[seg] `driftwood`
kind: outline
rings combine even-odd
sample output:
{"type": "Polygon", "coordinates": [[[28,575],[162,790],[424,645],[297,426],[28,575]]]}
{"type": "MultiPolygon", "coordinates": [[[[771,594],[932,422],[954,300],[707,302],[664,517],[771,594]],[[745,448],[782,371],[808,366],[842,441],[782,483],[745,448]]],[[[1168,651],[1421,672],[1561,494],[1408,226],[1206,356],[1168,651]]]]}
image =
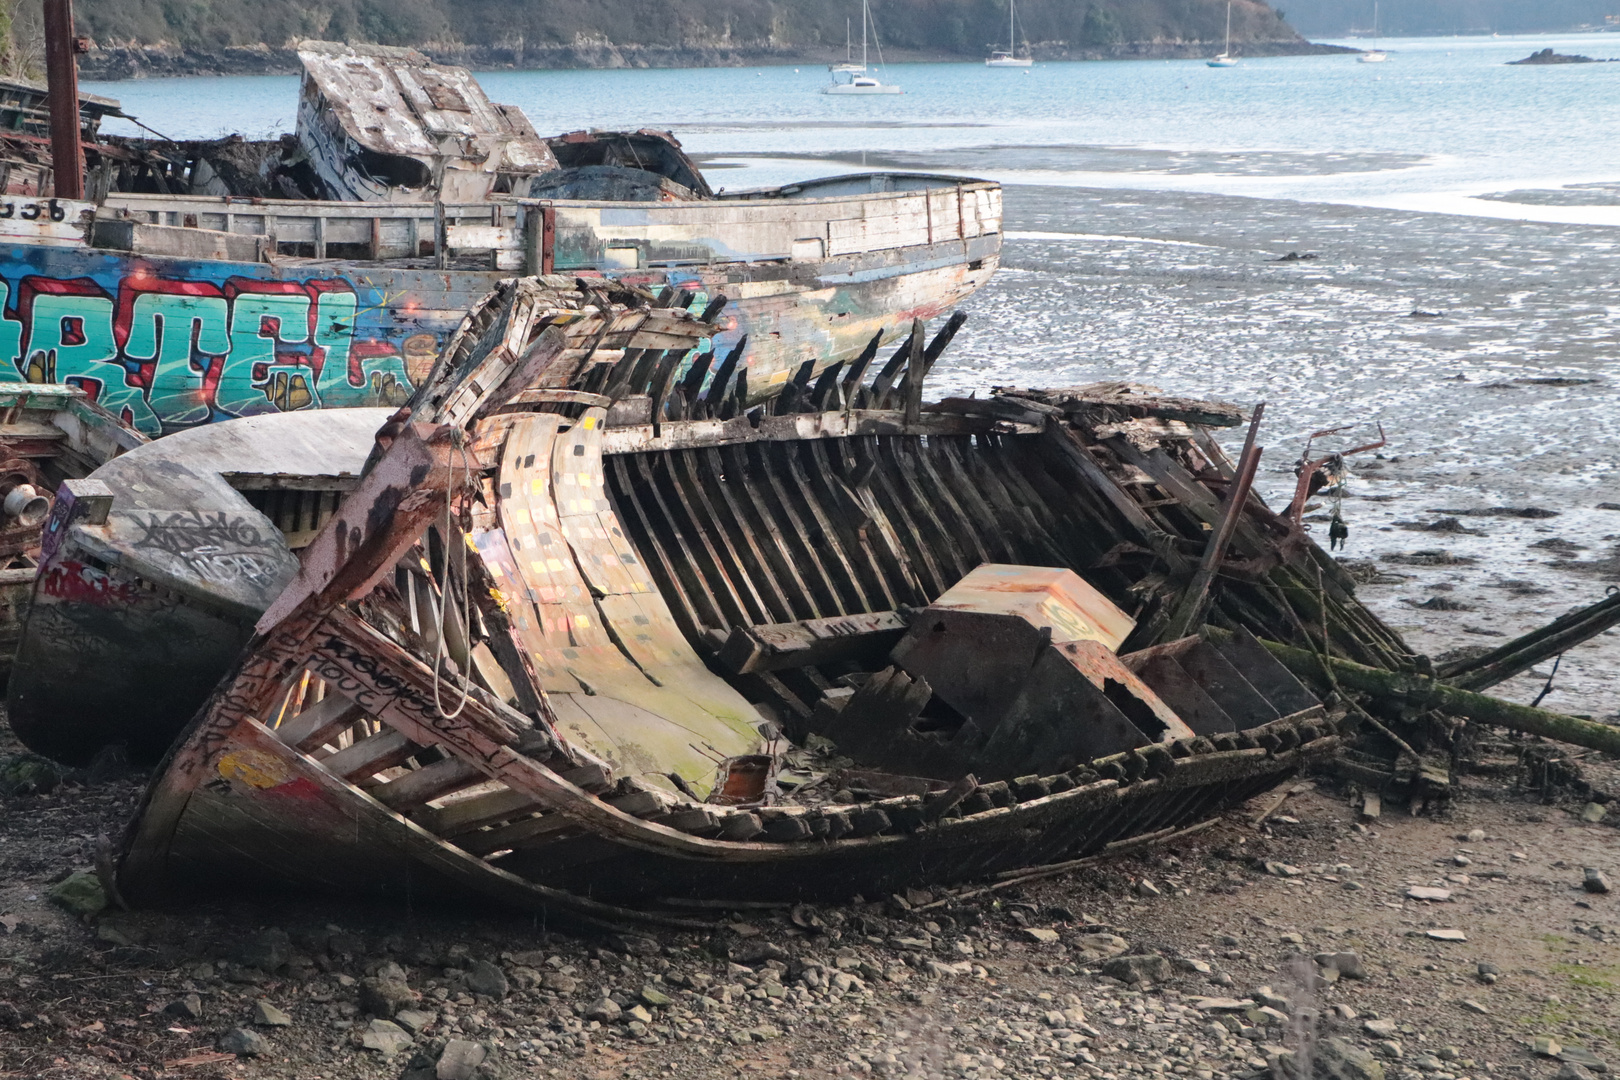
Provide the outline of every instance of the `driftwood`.
{"type": "Polygon", "coordinates": [[[1612,754],[1620,754],[1620,728],[1546,710],[1518,704],[1453,686],[1426,675],[1411,672],[1383,670],[1263,639],[1262,644],[1294,673],[1319,685],[1327,675],[1324,664],[1331,669],[1331,680],[1343,688],[1424,709],[1437,709],[1484,724],[1492,724],[1612,754]]]}
{"type": "Polygon", "coordinates": [[[1469,690],[1482,690],[1507,680],[1606,631],[1620,623],[1620,592],[1597,603],[1573,612],[1478,657],[1439,667],[1436,671],[1437,676],[1452,686],[1469,690]]]}

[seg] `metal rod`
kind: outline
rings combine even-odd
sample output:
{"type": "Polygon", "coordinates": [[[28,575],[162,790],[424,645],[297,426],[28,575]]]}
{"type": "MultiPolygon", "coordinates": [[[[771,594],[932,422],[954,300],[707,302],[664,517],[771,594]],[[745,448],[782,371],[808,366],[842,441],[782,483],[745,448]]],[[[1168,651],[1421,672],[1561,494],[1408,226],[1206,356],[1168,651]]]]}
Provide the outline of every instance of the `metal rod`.
{"type": "Polygon", "coordinates": [[[84,158],[81,134],[75,33],[71,0],[44,0],[43,7],[55,197],[81,201],[84,197],[84,158]]]}

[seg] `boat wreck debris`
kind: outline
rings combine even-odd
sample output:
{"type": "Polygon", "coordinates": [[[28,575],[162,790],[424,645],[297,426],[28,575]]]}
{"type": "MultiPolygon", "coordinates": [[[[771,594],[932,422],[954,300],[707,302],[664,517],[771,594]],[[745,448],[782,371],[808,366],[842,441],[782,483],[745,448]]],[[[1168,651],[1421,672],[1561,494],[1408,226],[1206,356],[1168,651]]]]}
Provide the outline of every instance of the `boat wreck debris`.
{"type": "MultiPolygon", "coordinates": [[[[735,363],[678,371],[679,343],[584,363],[537,315],[555,301],[543,282],[514,281],[475,310],[408,407],[382,428],[366,475],[300,557],[300,570],[259,621],[257,635],[173,749],[123,849],[118,886],[135,903],[157,899],[202,874],[369,893],[477,894],[586,919],[630,918],[618,906],[666,894],[799,899],[977,876],[1100,851],[1112,844],[1197,822],[1333,753],[1344,710],[1327,707],[1241,627],[1254,620],[1260,583],[1217,587],[1212,604],[1234,635],[1154,641],[1175,591],[1153,568],[1196,566],[1201,513],[1217,513],[1229,466],[1205,431],[1174,417],[1240,422],[1235,408],[1167,402],[1126,386],[925,403],[922,381],[958,322],[929,344],[922,323],[887,361],[872,347],[846,371],[805,366],[780,396],[752,405],[735,363]],[[1146,480],[1136,461],[1153,468],[1197,510],[1146,480]]],[[[1248,511],[1233,543],[1277,550],[1248,511]]],[[[1271,567],[1315,565],[1308,543],[1271,567]]],[[[1344,600],[1346,625],[1377,620],[1344,600]]]]}

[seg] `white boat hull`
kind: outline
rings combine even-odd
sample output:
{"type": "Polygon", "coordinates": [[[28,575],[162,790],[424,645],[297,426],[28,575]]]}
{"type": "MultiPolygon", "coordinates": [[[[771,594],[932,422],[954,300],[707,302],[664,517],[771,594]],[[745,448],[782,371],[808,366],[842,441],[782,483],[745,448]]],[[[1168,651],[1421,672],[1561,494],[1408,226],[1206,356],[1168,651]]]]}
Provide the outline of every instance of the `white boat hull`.
{"type": "Polygon", "coordinates": [[[1214,68],[1226,68],[1238,66],[1238,59],[1225,56],[1221,56],[1210,59],[1206,61],[1207,66],[1214,68]]]}
{"type": "Polygon", "coordinates": [[[1028,68],[1033,66],[1033,60],[1028,58],[1012,58],[1010,59],[988,59],[984,62],[987,67],[1010,68],[1028,68]]]}
{"type": "Polygon", "coordinates": [[[860,95],[899,94],[903,93],[902,87],[891,85],[879,85],[873,86],[842,84],[837,84],[822,88],[822,93],[834,95],[860,95]]]}
{"type": "Polygon", "coordinates": [[[1359,62],[1364,63],[1381,63],[1387,61],[1387,54],[1383,52],[1375,50],[1361,54],[1359,58],[1359,62]]]}

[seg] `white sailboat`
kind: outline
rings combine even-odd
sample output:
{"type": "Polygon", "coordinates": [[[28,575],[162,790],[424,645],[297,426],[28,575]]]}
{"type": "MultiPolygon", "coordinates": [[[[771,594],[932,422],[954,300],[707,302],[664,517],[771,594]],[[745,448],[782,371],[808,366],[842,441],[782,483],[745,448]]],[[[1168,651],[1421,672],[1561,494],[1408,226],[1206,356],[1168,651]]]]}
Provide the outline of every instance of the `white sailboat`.
{"type": "Polygon", "coordinates": [[[1378,48],[1378,2],[1374,0],[1373,41],[1373,48],[1362,53],[1358,58],[1360,63],[1379,63],[1387,61],[1387,54],[1378,48]]]}
{"type": "MultiPolygon", "coordinates": [[[[858,72],[851,64],[849,70],[842,72],[834,70],[835,78],[840,73],[849,75],[848,81],[836,81],[822,88],[822,93],[840,95],[897,94],[904,92],[899,86],[886,84],[866,73],[868,66],[869,31],[874,38],[876,28],[872,28],[868,0],[863,0],[863,58],[858,72]]],[[[881,43],[878,47],[880,68],[882,65],[881,43]]]]}
{"type": "Polygon", "coordinates": [[[992,51],[991,55],[984,63],[989,67],[1028,68],[1033,65],[1032,56],[1028,55],[1028,46],[1026,41],[1025,56],[1017,55],[1015,23],[1015,0],[1009,0],[1009,38],[1007,51],[992,51]]]}
{"type": "Polygon", "coordinates": [[[846,62],[829,65],[829,71],[835,74],[865,74],[866,70],[865,64],[857,65],[852,62],[852,43],[850,27],[850,20],[846,17],[846,62]]]}
{"type": "Polygon", "coordinates": [[[1232,56],[1230,46],[1231,14],[1231,0],[1228,0],[1226,11],[1226,31],[1225,46],[1222,53],[1206,61],[1207,66],[1217,68],[1235,67],[1238,63],[1238,59],[1232,56]]]}

